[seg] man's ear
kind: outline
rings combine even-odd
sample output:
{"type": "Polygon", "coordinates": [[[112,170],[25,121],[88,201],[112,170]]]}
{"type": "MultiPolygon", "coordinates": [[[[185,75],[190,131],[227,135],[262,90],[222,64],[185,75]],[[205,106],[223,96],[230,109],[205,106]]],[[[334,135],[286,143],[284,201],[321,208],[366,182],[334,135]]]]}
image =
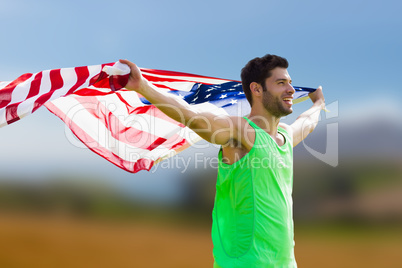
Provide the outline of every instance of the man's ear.
{"type": "Polygon", "coordinates": [[[252,82],[250,85],[250,89],[252,94],[257,96],[261,96],[262,92],[263,91],[261,86],[260,84],[256,82],[252,82]]]}

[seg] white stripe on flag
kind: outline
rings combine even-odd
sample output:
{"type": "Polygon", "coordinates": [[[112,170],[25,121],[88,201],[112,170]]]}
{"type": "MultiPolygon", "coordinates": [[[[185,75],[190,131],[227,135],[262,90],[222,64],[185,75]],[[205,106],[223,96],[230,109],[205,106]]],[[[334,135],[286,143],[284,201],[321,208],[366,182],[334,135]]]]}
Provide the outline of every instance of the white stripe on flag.
{"type": "Polygon", "coordinates": [[[34,74],[28,79],[22,83],[18,84],[14,89],[12,93],[11,98],[10,104],[12,104],[24,101],[27,97],[29,93],[29,89],[34,78],[36,74],[34,74]]]}
{"type": "Polygon", "coordinates": [[[187,92],[191,91],[195,83],[191,82],[153,82],[151,83],[157,86],[159,85],[163,85],[173,89],[187,92]]]}
{"type": "Polygon", "coordinates": [[[149,73],[146,70],[146,68],[144,72],[144,68],[140,68],[142,69],[142,74],[149,76],[157,77],[162,78],[173,79],[177,80],[190,81],[201,83],[212,84],[220,84],[228,82],[228,80],[225,80],[216,78],[198,77],[175,75],[165,75],[149,73]]]}
{"type": "MultiPolygon", "coordinates": [[[[98,119],[88,112],[86,108],[82,106],[80,102],[73,98],[63,98],[52,101],[57,107],[81,129],[85,132],[102,147],[107,149],[126,161],[133,161],[137,156],[141,158],[148,158],[154,160],[156,160],[161,152],[164,154],[168,154],[170,150],[163,146],[159,146],[151,151],[133,146],[130,144],[126,143],[114,138],[111,133],[98,119]]],[[[164,120],[154,120],[157,121],[161,124],[164,123],[166,128],[178,127],[164,120]]],[[[143,116],[145,122],[146,115],[136,115],[138,121],[143,116]]],[[[158,126],[157,129],[159,134],[164,134],[171,137],[172,133],[160,133],[158,126]]],[[[146,123],[141,125],[142,127],[149,125],[146,123]]],[[[95,149],[91,144],[86,144],[95,149]]],[[[155,134],[158,136],[163,137],[163,135],[155,134]]],[[[141,130],[145,131],[147,130],[143,129],[141,130]]],[[[178,131],[176,129],[172,131],[178,131]]]]}

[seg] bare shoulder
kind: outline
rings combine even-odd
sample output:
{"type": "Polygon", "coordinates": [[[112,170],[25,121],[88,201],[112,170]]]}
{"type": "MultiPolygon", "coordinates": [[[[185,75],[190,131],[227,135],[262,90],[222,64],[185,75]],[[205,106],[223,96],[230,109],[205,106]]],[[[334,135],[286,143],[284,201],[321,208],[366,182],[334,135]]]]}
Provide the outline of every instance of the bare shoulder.
{"type": "Polygon", "coordinates": [[[247,127],[246,126],[248,123],[246,119],[242,117],[238,116],[228,116],[229,121],[230,120],[234,127],[242,129],[241,128],[247,127]]]}
{"type": "Polygon", "coordinates": [[[233,116],[230,119],[234,126],[233,130],[237,133],[233,133],[232,137],[227,144],[223,145],[222,144],[223,162],[227,164],[232,164],[236,162],[246,155],[250,151],[254,144],[255,138],[255,132],[252,126],[248,122],[245,118],[233,116]]]}
{"type": "Polygon", "coordinates": [[[220,124],[220,126],[224,125],[232,131],[232,133],[231,137],[236,139],[240,139],[241,141],[242,136],[247,130],[249,126],[248,122],[245,118],[238,116],[221,116],[214,119],[215,121],[219,121],[224,120],[224,124],[220,124]]]}
{"type": "Polygon", "coordinates": [[[231,136],[231,141],[225,147],[233,147],[237,149],[241,147],[247,151],[250,150],[254,143],[255,136],[255,132],[254,129],[244,117],[235,116],[231,116],[230,119],[231,124],[233,124],[233,132],[231,136]]]}
{"type": "Polygon", "coordinates": [[[291,126],[287,124],[281,122],[280,124],[279,122],[279,127],[283,128],[291,137],[293,134],[293,130],[291,126]]]}

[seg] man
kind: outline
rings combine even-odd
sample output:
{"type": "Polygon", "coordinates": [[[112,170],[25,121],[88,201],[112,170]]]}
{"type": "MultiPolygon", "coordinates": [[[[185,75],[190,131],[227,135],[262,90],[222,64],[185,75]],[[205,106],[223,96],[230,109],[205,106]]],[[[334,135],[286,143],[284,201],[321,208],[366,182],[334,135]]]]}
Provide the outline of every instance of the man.
{"type": "Polygon", "coordinates": [[[207,111],[198,111],[181,99],[160,91],[143,78],[136,65],[126,60],[120,60],[131,68],[130,78],[126,88],[138,92],[170,117],[184,124],[208,141],[222,146],[219,155],[219,163],[215,202],[213,213],[212,239],[214,244],[214,267],[242,267],[246,268],[257,267],[297,267],[294,254],[292,202],[293,166],[293,147],[302,141],[317,125],[320,112],[325,106],[325,102],[321,87],[309,95],[314,105],[298,117],[294,123],[289,126],[280,122],[280,118],[292,113],[292,102],[294,91],[291,78],[287,71],[288,63],[283,57],[269,55],[251,60],[242,70],[241,74],[243,89],[251,107],[251,112],[247,117],[225,116],[217,116],[207,111]]]}

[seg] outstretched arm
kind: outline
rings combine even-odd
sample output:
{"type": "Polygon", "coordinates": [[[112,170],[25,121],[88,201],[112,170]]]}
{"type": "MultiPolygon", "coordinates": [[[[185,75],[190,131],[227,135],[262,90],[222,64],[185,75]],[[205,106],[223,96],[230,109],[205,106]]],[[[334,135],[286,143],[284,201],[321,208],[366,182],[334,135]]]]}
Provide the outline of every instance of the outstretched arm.
{"type": "Polygon", "coordinates": [[[164,113],[173,119],[185,125],[194,131],[203,138],[208,141],[217,144],[224,145],[228,143],[231,139],[236,138],[238,132],[237,127],[241,121],[233,117],[227,116],[218,116],[212,113],[204,111],[199,111],[195,109],[181,98],[171,94],[161,91],[142,76],[141,72],[135,64],[127,60],[120,60],[120,62],[128,65],[131,70],[129,80],[125,88],[135,91],[142,95],[150,102],[164,113]]]}
{"type": "Polygon", "coordinates": [[[297,118],[295,122],[288,127],[293,134],[293,148],[308,136],[307,135],[311,133],[315,128],[317,124],[319,119],[320,111],[325,108],[325,101],[321,85],[316,91],[309,94],[310,99],[312,100],[313,104],[311,108],[304,112],[297,118]]]}

